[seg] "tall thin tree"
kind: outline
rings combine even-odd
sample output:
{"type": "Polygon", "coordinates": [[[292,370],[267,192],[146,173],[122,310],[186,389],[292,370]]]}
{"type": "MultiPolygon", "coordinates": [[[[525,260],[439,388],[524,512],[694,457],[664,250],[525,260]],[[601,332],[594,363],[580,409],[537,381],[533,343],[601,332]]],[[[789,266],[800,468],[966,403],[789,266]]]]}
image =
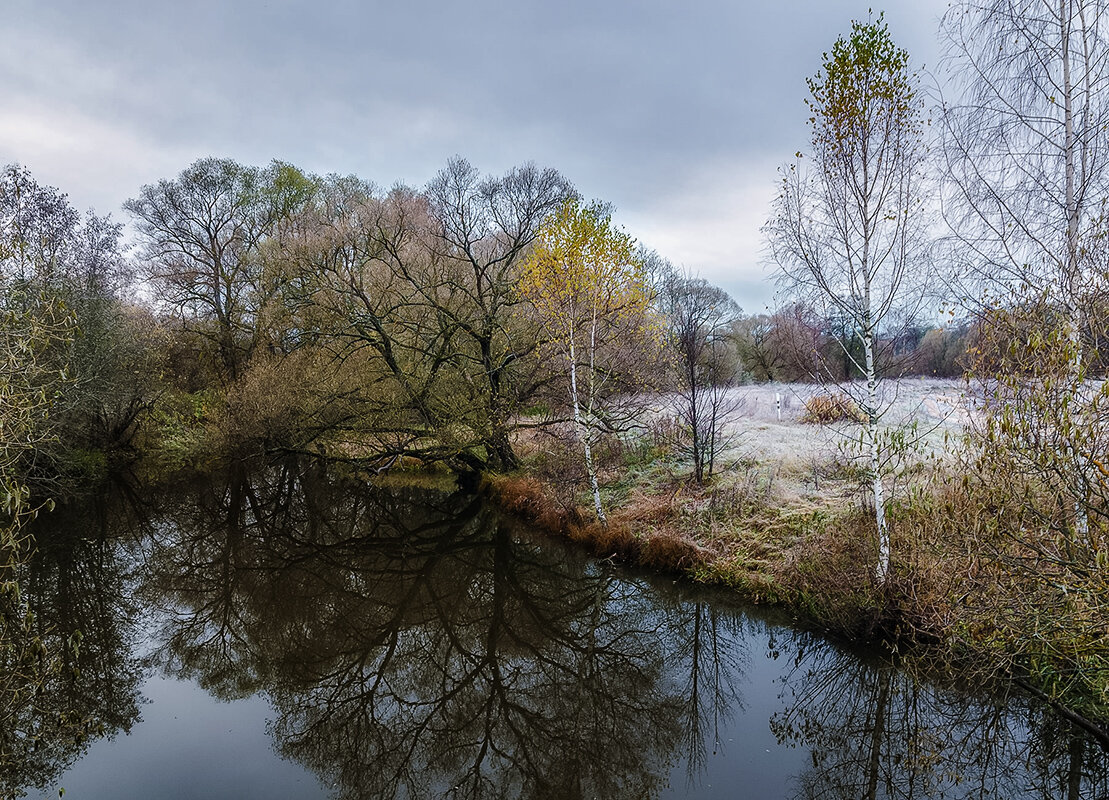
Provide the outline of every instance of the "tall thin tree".
{"type": "Polygon", "coordinates": [[[613,430],[613,422],[606,403],[621,383],[620,360],[612,352],[637,339],[647,327],[644,320],[651,301],[643,263],[630,236],[612,224],[609,208],[597,202],[584,206],[573,197],[545,221],[531,251],[521,267],[520,291],[532,304],[543,324],[547,346],[553,349],[563,366],[575,440],[580,443],[598,522],[607,527],[594,450],[601,434],[613,430]]]}
{"type": "Polygon", "coordinates": [[[811,169],[796,163],[785,169],[773,216],[766,231],[784,283],[797,295],[828,317],[835,315],[843,321],[845,332],[841,345],[865,379],[865,388],[845,384],[867,419],[863,439],[867,456],[867,476],[873,495],[878,538],[877,580],[883,584],[889,571],[890,545],[884,482],[888,462],[879,425],[888,407],[879,386],[884,377],[877,354],[880,336],[901,321],[913,317],[922,300],[920,279],[924,262],[921,174],[924,121],[916,74],[910,72],[908,53],[895,45],[881,16],[875,22],[853,22],[850,35],[837,39],[818,74],[810,80],[811,169]],[[861,358],[850,349],[853,340],[862,341],[861,358]]]}

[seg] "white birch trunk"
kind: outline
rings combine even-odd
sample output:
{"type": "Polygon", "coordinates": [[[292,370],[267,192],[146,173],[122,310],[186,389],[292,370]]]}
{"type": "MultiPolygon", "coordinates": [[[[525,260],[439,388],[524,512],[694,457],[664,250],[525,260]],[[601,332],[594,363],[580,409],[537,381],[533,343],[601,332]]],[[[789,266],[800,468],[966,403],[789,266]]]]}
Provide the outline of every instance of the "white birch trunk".
{"type": "Polygon", "coordinates": [[[878,540],[878,560],[875,572],[875,576],[879,585],[884,585],[888,576],[891,546],[885,511],[884,488],[881,471],[879,432],[877,422],[878,396],[873,334],[870,330],[864,334],[864,342],[867,378],[867,435],[870,454],[870,469],[873,491],[878,540]]]}
{"type": "MultiPolygon", "coordinates": [[[[1080,216],[1075,183],[1077,141],[1074,128],[1073,96],[1076,90],[1071,76],[1071,0],[1059,0],[1060,41],[1063,83],[1065,198],[1067,221],[1065,267],[1066,302],[1070,318],[1068,336],[1073,347],[1072,374],[1076,379],[1080,375],[1082,358],[1081,333],[1081,306],[1078,295],[1080,291],[1079,236],[1080,216]]],[[[1083,496],[1075,499],[1075,532],[1080,541],[1087,542],[1089,538],[1088,520],[1083,496]]],[[[1073,444],[1068,443],[1066,454],[1074,468],[1084,473],[1084,468],[1073,444]]],[[[1080,492],[1085,485],[1085,474],[1079,474],[1077,484],[1080,492]]],[[[1080,3],[1080,29],[1085,30],[1085,22],[1080,3]]],[[[1079,406],[1078,414],[1083,413],[1079,406]]]]}
{"type": "MultiPolygon", "coordinates": [[[[585,464],[598,520],[603,527],[607,527],[607,518],[604,512],[599,491],[599,483],[591,449],[591,430],[583,413],[578,384],[576,357],[576,351],[573,328],[571,326],[569,347],[570,386],[571,400],[575,429],[583,444],[585,464]]],[[[589,407],[591,412],[592,400],[591,396],[589,407]]]]}

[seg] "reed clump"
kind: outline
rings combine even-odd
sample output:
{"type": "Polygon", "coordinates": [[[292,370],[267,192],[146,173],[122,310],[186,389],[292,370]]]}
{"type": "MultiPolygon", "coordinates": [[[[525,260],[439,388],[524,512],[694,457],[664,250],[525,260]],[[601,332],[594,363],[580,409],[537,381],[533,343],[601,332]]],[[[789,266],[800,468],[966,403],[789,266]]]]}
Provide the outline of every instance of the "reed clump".
{"type": "Polygon", "coordinates": [[[800,418],[801,422],[811,424],[829,424],[837,422],[845,422],[866,423],[866,416],[852,398],[842,393],[823,393],[814,395],[805,401],[805,410],[800,418]]]}

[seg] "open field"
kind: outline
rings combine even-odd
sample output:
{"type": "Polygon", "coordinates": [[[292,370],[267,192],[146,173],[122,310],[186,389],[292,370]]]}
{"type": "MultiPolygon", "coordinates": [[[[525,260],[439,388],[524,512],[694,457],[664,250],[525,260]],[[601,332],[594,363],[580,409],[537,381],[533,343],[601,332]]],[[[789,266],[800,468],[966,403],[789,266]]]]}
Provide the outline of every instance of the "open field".
{"type": "MultiPolygon", "coordinates": [[[[819,424],[803,421],[807,399],[839,390],[817,384],[766,383],[738,387],[730,391],[724,450],[707,485],[698,487],[691,479],[692,467],[675,446],[677,397],[663,398],[647,420],[653,431],[646,441],[610,453],[601,470],[601,492],[612,524],[606,529],[592,522],[591,503],[580,467],[571,455],[568,461],[551,457],[559,448],[550,438],[530,436],[517,441],[526,466],[521,477],[495,481],[497,496],[512,510],[588,544],[600,555],[617,555],[653,566],[689,571],[706,580],[731,584],[756,601],[797,595],[806,584],[798,565],[836,563],[833,572],[855,575],[854,586],[868,586],[872,519],[868,481],[862,471],[861,426],[855,422],[819,424]]],[[[884,426],[916,426],[886,482],[890,499],[897,499],[909,484],[923,485],[954,452],[976,414],[976,401],[964,380],[912,378],[884,383],[884,426]]],[[[864,389],[857,384],[850,389],[856,394],[864,389]]]]}
{"type": "MultiPolygon", "coordinates": [[[[778,564],[793,559],[789,554],[812,515],[836,517],[869,501],[868,483],[860,469],[866,459],[859,441],[863,429],[856,421],[819,424],[803,421],[807,399],[839,390],[817,384],[766,383],[737,387],[729,393],[723,448],[708,486],[690,483],[692,468],[676,446],[678,399],[672,396],[657,403],[647,422],[654,430],[646,450],[636,445],[612,454],[601,469],[602,495],[614,521],[635,536],[673,536],[698,549],[700,559],[729,561],[753,545],[758,551],[776,550],[778,564]]],[[[906,484],[903,473],[913,471],[916,482],[951,456],[975,415],[975,402],[964,380],[911,378],[883,383],[885,427],[915,426],[898,458],[888,468],[887,492],[895,499],[906,484]]],[[[542,435],[517,440],[529,472],[566,509],[576,505],[586,519],[591,502],[574,456],[568,461],[550,458],[561,447],[542,435]]],[[[863,386],[850,387],[856,395],[863,386]]]]}
{"type": "MultiPolygon", "coordinates": [[[[806,401],[815,395],[838,392],[835,387],[825,387],[818,384],[766,383],[738,387],[729,392],[729,405],[735,409],[727,415],[726,449],[718,464],[725,472],[734,465],[773,467],[789,484],[822,470],[828,463],[848,461],[852,442],[858,442],[860,428],[855,423],[813,424],[802,421],[806,401]]],[[[943,454],[949,451],[954,439],[961,436],[975,417],[975,400],[968,391],[967,383],[960,379],[910,378],[898,382],[888,381],[883,385],[883,402],[889,408],[882,421],[887,426],[915,425],[915,435],[911,437],[910,459],[943,454]]],[[[664,404],[657,412],[664,415],[674,413],[674,407],[664,404]]],[[[862,391],[862,385],[856,384],[853,391],[862,391]]]]}

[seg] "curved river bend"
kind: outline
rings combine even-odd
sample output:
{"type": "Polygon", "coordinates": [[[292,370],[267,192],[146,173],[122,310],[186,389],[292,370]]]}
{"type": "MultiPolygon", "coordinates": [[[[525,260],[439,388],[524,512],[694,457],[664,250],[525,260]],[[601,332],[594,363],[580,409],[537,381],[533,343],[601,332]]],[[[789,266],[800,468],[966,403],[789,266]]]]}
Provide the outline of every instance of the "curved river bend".
{"type": "Polygon", "coordinates": [[[1099,800],[1109,797],[1109,757],[1099,744],[1030,700],[958,690],[917,679],[873,654],[854,652],[730,603],[727,596],[592,560],[503,520],[478,498],[429,487],[382,487],[335,480],[321,467],[290,466],[208,479],[168,496],[103,498],[44,518],[26,591],[52,647],[80,631],[79,647],[66,651],[64,667],[45,676],[42,697],[0,732],[0,794],[76,798],[744,798],[1057,798],[1099,800]]]}

